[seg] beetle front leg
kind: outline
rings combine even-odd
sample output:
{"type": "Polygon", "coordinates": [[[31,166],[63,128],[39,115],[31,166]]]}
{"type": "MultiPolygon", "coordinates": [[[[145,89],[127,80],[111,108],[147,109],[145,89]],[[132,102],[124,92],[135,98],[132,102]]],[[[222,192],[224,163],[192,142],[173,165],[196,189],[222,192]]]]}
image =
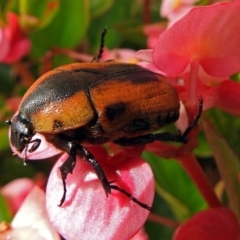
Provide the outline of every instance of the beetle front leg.
{"type": "Polygon", "coordinates": [[[60,204],[57,206],[62,206],[63,202],[64,203],[66,196],[67,191],[66,184],[66,179],[68,174],[72,172],[75,166],[76,162],[76,156],[70,155],[66,161],[59,167],[61,174],[63,186],[63,195],[60,201],[60,204]]]}
{"type": "Polygon", "coordinates": [[[61,207],[64,202],[66,197],[67,188],[66,187],[66,179],[68,174],[71,173],[71,175],[76,164],[76,155],[77,149],[76,151],[76,146],[70,142],[68,143],[69,149],[69,156],[65,162],[59,167],[59,171],[60,169],[63,185],[63,195],[60,201],[59,207],[60,205],[61,207]]]}
{"type": "Polygon", "coordinates": [[[129,193],[125,190],[121,188],[116,185],[112,184],[114,181],[109,182],[106,177],[104,172],[102,168],[96,160],[95,160],[93,155],[86,149],[82,146],[79,146],[79,149],[82,151],[83,155],[87,161],[91,164],[97,175],[104,189],[107,196],[111,193],[111,189],[117,190],[118,191],[122,193],[128,197],[134,202],[136,203],[143,208],[144,208],[150,211],[152,210],[152,208],[146,204],[141,202],[136,198],[134,197],[129,193]]]}
{"type": "Polygon", "coordinates": [[[111,188],[110,183],[107,179],[105,174],[102,168],[98,162],[94,159],[94,157],[87,149],[80,145],[78,145],[70,141],[67,142],[67,140],[63,141],[64,140],[63,136],[59,142],[58,140],[60,139],[55,139],[54,144],[58,143],[59,146],[65,151],[69,154],[69,156],[65,162],[59,167],[61,174],[63,185],[63,195],[60,202],[59,207],[60,205],[61,207],[65,200],[67,191],[66,184],[66,179],[68,174],[73,172],[74,168],[76,164],[76,155],[78,155],[82,157],[84,157],[85,160],[90,163],[98,177],[104,189],[107,196],[111,193],[111,188]]]}
{"type": "Polygon", "coordinates": [[[90,163],[94,170],[102,186],[105,191],[106,195],[110,194],[112,189],[116,190],[122,193],[128,197],[134,202],[136,203],[143,208],[144,208],[150,211],[151,207],[144,203],[140,202],[140,201],[125,190],[112,183],[115,181],[108,181],[108,180],[102,168],[98,162],[96,161],[94,157],[87,149],[80,145],[76,144],[71,141],[66,137],[62,136],[63,135],[58,136],[54,135],[56,136],[50,137],[47,139],[52,142],[55,146],[61,149],[69,154],[69,156],[65,162],[59,167],[61,174],[63,185],[63,195],[61,200],[59,206],[63,206],[62,205],[65,201],[67,191],[66,184],[66,179],[68,174],[73,172],[74,168],[76,164],[76,157],[77,155],[83,157],[86,161],[90,163]]]}
{"type": "Polygon", "coordinates": [[[89,162],[93,168],[104,189],[107,196],[111,193],[111,187],[110,183],[107,179],[105,174],[102,168],[99,163],[95,160],[93,155],[85,148],[83,146],[79,145],[78,147],[81,154],[83,155],[87,162],[89,162]]]}

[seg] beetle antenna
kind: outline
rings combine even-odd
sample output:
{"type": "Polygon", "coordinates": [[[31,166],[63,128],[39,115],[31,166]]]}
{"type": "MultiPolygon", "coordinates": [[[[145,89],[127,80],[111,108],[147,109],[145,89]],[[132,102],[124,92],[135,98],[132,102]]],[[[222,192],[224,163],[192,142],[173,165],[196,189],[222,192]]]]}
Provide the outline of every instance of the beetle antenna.
{"type": "Polygon", "coordinates": [[[101,34],[100,46],[98,54],[93,58],[92,62],[99,62],[100,58],[101,59],[104,49],[104,47],[105,37],[108,30],[108,27],[105,27],[101,34]]]}

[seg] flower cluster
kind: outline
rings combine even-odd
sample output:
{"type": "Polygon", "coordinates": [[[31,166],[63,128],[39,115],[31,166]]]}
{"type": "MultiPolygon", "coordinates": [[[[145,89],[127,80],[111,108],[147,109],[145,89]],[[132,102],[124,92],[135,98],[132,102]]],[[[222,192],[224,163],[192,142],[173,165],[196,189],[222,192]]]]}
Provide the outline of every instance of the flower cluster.
{"type": "Polygon", "coordinates": [[[19,24],[19,20],[17,15],[15,13],[9,12],[7,16],[7,23],[5,27],[0,28],[0,62],[10,64],[16,62],[22,58],[24,56],[29,53],[31,47],[31,43],[29,39],[25,37],[23,32],[19,24]]]}
{"type": "MultiPolygon", "coordinates": [[[[122,148],[112,143],[101,146],[84,145],[102,167],[109,181],[129,193],[139,201],[148,205],[152,205],[154,196],[154,177],[149,164],[144,161],[141,155],[145,151],[152,153],[160,158],[172,159],[183,167],[199,191],[205,203],[204,207],[198,209],[198,213],[185,214],[185,218],[178,218],[179,222],[172,224],[174,228],[173,240],[190,239],[240,239],[240,228],[239,224],[240,214],[240,183],[239,179],[240,167],[239,160],[226,141],[215,128],[205,112],[216,108],[238,117],[240,116],[240,85],[237,80],[240,69],[240,1],[235,1],[204,6],[193,6],[197,2],[182,0],[176,1],[164,0],[160,12],[161,16],[168,20],[168,24],[159,23],[151,25],[146,24],[142,31],[147,37],[147,49],[136,52],[130,49],[104,50],[102,61],[113,58],[119,62],[136,63],[153,72],[163,75],[177,90],[181,102],[180,117],[176,123],[177,128],[182,132],[193,122],[199,108],[199,99],[203,99],[203,110],[201,122],[202,128],[198,126],[193,128],[189,135],[187,144],[175,145],[156,141],[143,146],[122,148]],[[221,196],[216,194],[198,163],[193,150],[199,145],[198,133],[202,130],[217,164],[228,198],[228,204],[223,205],[221,196]]],[[[143,226],[149,215],[149,211],[139,206],[122,192],[111,188],[111,193],[107,196],[92,166],[81,156],[77,156],[76,165],[72,173],[68,175],[66,180],[67,192],[64,203],[59,206],[64,190],[62,176],[59,167],[68,159],[68,155],[47,142],[41,133],[36,133],[31,141],[29,150],[35,139],[41,139],[41,143],[37,151],[27,152],[27,159],[43,159],[56,156],[57,160],[52,168],[46,187],[46,195],[35,188],[31,194],[30,206],[44,210],[41,215],[37,210],[37,217],[43,219],[43,226],[49,229],[46,234],[50,234],[52,239],[59,239],[56,231],[68,240],[81,239],[114,239],[147,239],[143,226]],[[38,202],[39,206],[31,205],[34,201],[38,202]],[[46,199],[46,210],[43,206],[46,199]],[[41,199],[36,198],[38,193],[41,199]]],[[[7,24],[0,29],[0,62],[7,64],[13,64],[29,53],[31,44],[30,40],[25,36],[19,22],[18,16],[10,11],[7,16],[7,24]]],[[[168,193],[156,183],[156,188],[171,207],[176,203],[180,205],[180,200],[172,199],[168,193]]],[[[11,229],[0,233],[0,236],[5,234],[16,235],[15,231],[24,231],[13,219],[11,229]]],[[[149,220],[154,219],[167,225],[167,221],[160,219],[150,212],[149,220]]],[[[29,192],[33,185],[29,183],[29,188],[19,192],[21,196],[29,192]]],[[[73,51],[64,49],[65,53],[73,56],[73,51]]],[[[21,158],[25,157],[26,152],[18,153],[21,158]]],[[[13,212],[18,212],[19,203],[13,212]]]]}

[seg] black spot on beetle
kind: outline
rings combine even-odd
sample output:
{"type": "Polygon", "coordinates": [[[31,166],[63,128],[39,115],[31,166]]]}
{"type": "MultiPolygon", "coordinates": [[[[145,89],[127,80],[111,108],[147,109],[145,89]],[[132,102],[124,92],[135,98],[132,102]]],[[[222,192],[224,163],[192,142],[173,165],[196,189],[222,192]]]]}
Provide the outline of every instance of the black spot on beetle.
{"type": "Polygon", "coordinates": [[[105,112],[108,119],[109,120],[111,121],[122,115],[126,108],[126,104],[121,102],[119,103],[112,104],[106,107],[105,112]]]}
{"type": "Polygon", "coordinates": [[[54,120],[53,126],[53,130],[58,130],[62,129],[64,125],[61,121],[57,120],[54,120]]]}

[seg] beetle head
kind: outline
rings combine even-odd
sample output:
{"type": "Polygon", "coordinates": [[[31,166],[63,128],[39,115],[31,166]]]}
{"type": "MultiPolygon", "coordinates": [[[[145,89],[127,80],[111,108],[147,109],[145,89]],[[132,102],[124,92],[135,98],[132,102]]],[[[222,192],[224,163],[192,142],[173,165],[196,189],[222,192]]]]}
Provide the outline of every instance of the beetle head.
{"type": "MultiPolygon", "coordinates": [[[[11,138],[10,138],[12,146],[20,153],[26,148],[26,152],[27,151],[29,143],[31,142],[31,140],[35,133],[34,128],[31,122],[25,118],[21,112],[20,112],[11,120],[13,121],[8,120],[7,123],[11,125],[11,138]]],[[[34,152],[39,145],[39,144],[33,149],[34,152]]],[[[33,147],[30,149],[31,150],[33,147]]]]}

